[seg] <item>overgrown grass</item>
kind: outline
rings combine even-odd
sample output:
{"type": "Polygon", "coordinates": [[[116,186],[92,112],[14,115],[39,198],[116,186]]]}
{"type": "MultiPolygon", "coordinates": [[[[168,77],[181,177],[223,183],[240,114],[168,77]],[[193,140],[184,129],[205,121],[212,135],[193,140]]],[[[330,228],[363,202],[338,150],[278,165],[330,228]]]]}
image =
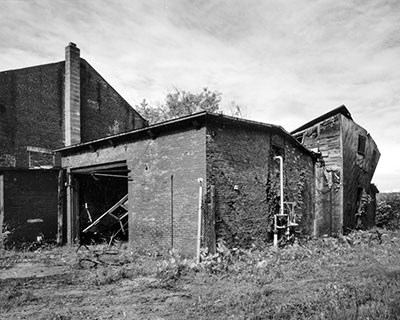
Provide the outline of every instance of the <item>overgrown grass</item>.
{"type": "Polygon", "coordinates": [[[199,266],[194,267],[186,261],[173,257],[161,273],[165,275],[169,285],[178,287],[190,282],[193,299],[183,306],[177,307],[177,312],[184,312],[185,317],[212,319],[378,319],[400,319],[400,234],[391,232],[381,233],[360,231],[339,239],[324,239],[312,240],[279,249],[268,247],[261,250],[256,248],[249,250],[229,250],[221,244],[216,255],[206,255],[199,266]]]}
{"type": "MultiPolygon", "coordinates": [[[[94,268],[82,269],[79,265],[80,258],[100,258],[92,253],[107,250],[106,246],[91,247],[90,250],[82,249],[54,248],[41,252],[19,252],[7,253],[1,260],[1,266],[27,260],[56,265],[61,261],[69,266],[66,285],[88,287],[87,293],[93,288],[108,290],[131,283],[123,280],[152,279],[140,285],[145,295],[164,295],[167,302],[164,307],[168,319],[328,319],[400,319],[400,231],[367,231],[359,231],[338,239],[327,238],[303,241],[278,249],[269,246],[264,248],[254,247],[248,250],[229,249],[220,243],[216,254],[211,255],[203,251],[201,264],[197,264],[192,260],[184,259],[175,251],[164,257],[154,257],[131,251],[126,247],[120,247],[115,254],[100,257],[101,263],[94,268]],[[172,293],[177,299],[167,300],[172,293]]],[[[3,311],[28,304],[35,304],[41,299],[32,288],[16,281],[0,289],[0,307],[3,311]]]]}

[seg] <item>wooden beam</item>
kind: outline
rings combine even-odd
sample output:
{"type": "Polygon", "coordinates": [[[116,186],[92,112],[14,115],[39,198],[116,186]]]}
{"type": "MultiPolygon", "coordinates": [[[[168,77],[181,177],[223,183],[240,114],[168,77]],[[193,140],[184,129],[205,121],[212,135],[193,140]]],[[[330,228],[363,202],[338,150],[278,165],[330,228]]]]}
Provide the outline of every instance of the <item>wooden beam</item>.
{"type": "Polygon", "coordinates": [[[78,181],[73,174],[72,178],[72,182],[73,186],[72,190],[73,194],[73,204],[72,202],[73,208],[73,223],[74,227],[72,231],[74,244],[76,242],[80,243],[80,217],[79,196],[79,185],[78,181]]]}
{"type": "Polygon", "coordinates": [[[56,154],[50,149],[40,148],[31,146],[27,146],[27,151],[32,152],[48,154],[52,154],[50,155],[56,154]]]}
{"type": "Polygon", "coordinates": [[[117,162],[104,164],[102,165],[97,165],[89,167],[84,167],[76,169],[72,169],[72,171],[71,172],[75,174],[82,173],[88,173],[90,174],[97,171],[107,170],[120,168],[124,168],[127,166],[126,161],[119,161],[117,162]]]}
{"type": "Polygon", "coordinates": [[[74,206],[75,197],[73,176],[72,175],[70,169],[67,169],[67,175],[66,182],[67,180],[66,189],[66,201],[67,229],[67,245],[72,246],[74,242],[75,230],[76,224],[74,220],[75,220],[75,204],[74,206]]]}
{"type": "Polygon", "coordinates": [[[62,245],[63,243],[63,225],[64,205],[63,207],[64,201],[64,193],[65,187],[64,182],[64,171],[60,169],[58,176],[58,198],[57,209],[58,213],[57,218],[58,216],[57,223],[57,245],[62,245]]]}

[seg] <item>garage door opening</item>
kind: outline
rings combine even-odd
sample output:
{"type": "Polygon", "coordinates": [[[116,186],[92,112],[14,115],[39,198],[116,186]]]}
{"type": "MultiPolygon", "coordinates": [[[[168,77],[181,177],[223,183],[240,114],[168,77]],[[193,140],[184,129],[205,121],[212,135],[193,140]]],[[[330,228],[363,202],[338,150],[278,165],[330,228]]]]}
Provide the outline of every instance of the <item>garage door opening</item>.
{"type": "Polygon", "coordinates": [[[128,203],[128,189],[129,171],[125,163],[118,163],[116,164],[109,164],[87,168],[83,168],[77,169],[72,172],[75,178],[77,191],[75,191],[78,196],[77,202],[79,206],[77,219],[78,229],[78,237],[81,244],[111,243],[117,241],[128,241],[128,216],[129,212],[128,203]]]}

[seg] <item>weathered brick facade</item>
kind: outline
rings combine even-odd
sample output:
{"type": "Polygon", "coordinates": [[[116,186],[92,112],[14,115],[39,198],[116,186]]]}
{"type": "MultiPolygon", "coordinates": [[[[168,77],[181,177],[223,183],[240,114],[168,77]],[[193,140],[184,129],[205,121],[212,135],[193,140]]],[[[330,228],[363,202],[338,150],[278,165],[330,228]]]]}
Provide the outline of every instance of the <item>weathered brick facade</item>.
{"type": "Polygon", "coordinates": [[[3,165],[25,168],[29,166],[28,161],[29,156],[27,146],[38,147],[53,150],[70,144],[65,140],[65,100],[78,100],[79,111],[68,110],[67,114],[73,113],[75,131],[79,131],[72,140],[73,144],[79,142],[76,136],[80,133],[82,142],[84,142],[113,134],[140,128],[146,125],[146,121],[83,59],[79,58],[79,53],[75,53],[73,66],[79,70],[72,72],[72,83],[65,83],[65,75],[66,62],[62,61],[55,63],[15,70],[0,72],[0,160],[3,165]],[[65,98],[65,93],[72,94],[72,97],[65,98]],[[82,128],[76,128],[79,122],[82,128]],[[80,121],[75,118],[79,116],[80,121]]]}
{"type": "Polygon", "coordinates": [[[129,227],[129,240],[132,247],[148,251],[166,251],[172,246],[183,254],[193,256],[196,252],[196,246],[198,227],[199,193],[199,178],[203,179],[204,194],[201,208],[204,214],[202,225],[203,246],[208,245],[210,228],[209,221],[211,194],[211,185],[215,191],[216,238],[225,240],[229,246],[239,245],[247,246],[253,243],[261,243],[269,240],[271,229],[271,218],[276,209],[276,195],[279,188],[279,169],[273,157],[277,152],[281,152],[285,162],[285,200],[297,203],[296,211],[302,229],[306,234],[311,232],[313,204],[313,155],[281,128],[273,126],[204,113],[177,120],[124,134],[61,150],[62,164],[72,175],[83,168],[94,169],[98,166],[115,163],[126,163],[131,180],[128,185],[128,195],[130,212],[129,227]]]}
{"type": "MultiPolygon", "coordinates": [[[[21,169],[21,174],[27,174],[24,169],[41,167],[46,168],[60,166],[60,159],[55,157],[51,154],[52,150],[68,145],[99,138],[120,132],[136,129],[146,126],[146,122],[85,60],[80,58],[80,50],[71,42],[66,48],[66,61],[14,70],[0,72],[0,168],[16,168],[21,169]]],[[[16,217],[23,216],[30,207],[35,207],[36,199],[39,207],[43,191],[38,187],[37,197],[33,197],[28,209],[21,206],[17,208],[11,207],[6,198],[4,222],[11,221],[16,217]]],[[[23,179],[6,180],[5,188],[14,188],[24,193],[23,179]]],[[[57,181],[55,175],[53,180],[57,193],[57,181]]],[[[54,207],[54,216],[57,217],[57,207],[54,207]]]]}
{"type": "Polygon", "coordinates": [[[312,195],[314,175],[313,168],[313,160],[310,154],[303,148],[288,134],[278,127],[222,119],[207,125],[207,185],[215,185],[216,218],[215,216],[217,238],[223,239],[230,245],[248,246],[254,243],[272,240],[273,216],[279,209],[279,164],[273,157],[277,155],[284,156],[284,202],[295,202],[295,211],[303,233],[310,234],[312,225],[313,199],[312,195]]]}
{"type": "Polygon", "coordinates": [[[131,179],[128,183],[129,208],[132,210],[129,219],[129,236],[132,247],[139,248],[148,251],[166,251],[173,246],[184,254],[191,255],[195,254],[197,229],[199,177],[205,180],[206,171],[205,162],[205,128],[194,128],[189,121],[188,127],[184,127],[180,130],[165,128],[170,132],[156,132],[153,138],[144,130],[125,135],[120,141],[116,138],[109,138],[114,147],[105,141],[99,141],[100,145],[92,143],[92,150],[87,148],[62,158],[62,165],[74,175],[74,170],[83,167],[101,165],[108,163],[125,162],[131,179]]]}
{"type": "Polygon", "coordinates": [[[10,158],[15,158],[14,162],[9,162],[7,166],[12,166],[22,168],[28,168],[28,155],[27,146],[32,146],[50,149],[54,149],[64,146],[63,129],[64,69],[64,62],[50,64],[10,71],[0,72],[0,105],[2,105],[0,112],[0,154],[6,154],[10,158]]]}
{"type": "Polygon", "coordinates": [[[80,68],[81,72],[81,134],[82,142],[84,142],[144,127],[147,123],[115,90],[86,60],[82,59],[80,68]]]}

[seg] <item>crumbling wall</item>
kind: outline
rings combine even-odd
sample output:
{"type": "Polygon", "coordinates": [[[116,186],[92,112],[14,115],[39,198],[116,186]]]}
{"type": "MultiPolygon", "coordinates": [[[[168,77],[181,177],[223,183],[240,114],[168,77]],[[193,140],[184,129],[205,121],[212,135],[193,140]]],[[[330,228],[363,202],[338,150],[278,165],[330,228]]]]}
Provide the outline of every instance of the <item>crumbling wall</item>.
{"type": "Polygon", "coordinates": [[[243,127],[237,124],[231,125],[221,122],[207,124],[207,168],[208,202],[205,206],[209,207],[210,197],[210,186],[215,185],[215,223],[217,239],[223,239],[230,246],[238,246],[247,247],[254,243],[261,244],[272,240],[273,216],[279,209],[279,164],[273,157],[281,154],[284,158],[284,187],[285,201],[291,201],[296,203],[296,213],[300,219],[300,225],[305,233],[310,233],[313,208],[313,162],[309,153],[305,152],[302,147],[295,144],[277,130],[274,132],[267,129],[261,130],[243,127]]]}
{"type": "Polygon", "coordinates": [[[197,180],[201,178],[205,181],[206,175],[205,152],[205,128],[197,128],[191,127],[182,129],[166,134],[161,134],[151,137],[149,136],[108,147],[103,147],[96,150],[82,152],[63,157],[63,167],[71,169],[90,166],[122,161],[126,161],[131,179],[128,183],[128,203],[130,211],[129,220],[129,242],[132,247],[147,252],[165,252],[173,247],[184,255],[194,256],[196,252],[197,227],[199,203],[199,184],[197,180]]]}
{"type": "Polygon", "coordinates": [[[344,207],[343,224],[346,231],[358,227],[369,227],[373,226],[375,214],[374,206],[375,198],[374,188],[369,187],[380,157],[380,154],[376,144],[368,132],[353,121],[343,116],[342,117],[343,154],[344,196],[344,207]]]}

